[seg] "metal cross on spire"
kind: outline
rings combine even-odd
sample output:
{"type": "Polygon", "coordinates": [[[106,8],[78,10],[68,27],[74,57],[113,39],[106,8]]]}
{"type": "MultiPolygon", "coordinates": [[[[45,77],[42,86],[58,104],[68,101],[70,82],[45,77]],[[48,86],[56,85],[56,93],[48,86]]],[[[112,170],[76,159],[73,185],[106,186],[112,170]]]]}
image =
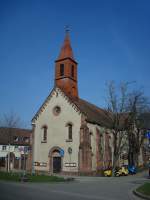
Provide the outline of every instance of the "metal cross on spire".
{"type": "Polygon", "coordinates": [[[70,27],[71,26],[67,25],[66,24],[65,29],[66,34],[70,32],[70,27]]]}

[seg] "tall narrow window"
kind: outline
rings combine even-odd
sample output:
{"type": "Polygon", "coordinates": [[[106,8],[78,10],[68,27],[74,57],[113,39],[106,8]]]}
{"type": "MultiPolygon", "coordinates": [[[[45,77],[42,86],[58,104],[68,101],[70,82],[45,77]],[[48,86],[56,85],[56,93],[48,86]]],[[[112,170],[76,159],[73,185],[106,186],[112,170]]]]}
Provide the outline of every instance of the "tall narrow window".
{"type": "Polygon", "coordinates": [[[42,142],[47,142],[47,126],[43,126],[42,129],[43,130],[42,133],[42,142]]]}
{"type": "Polygon", "coordinates": [[[47,127],[46,126],[42,128],[44,129],[43,133],[43,141],[47,141],[47,127]]]}
{"type": "Polygon", "coordinates": [[[14,138],[13,136],[14,142],[18,142],[19,140],[18,136],[14,136],[14,138]]]}
{"type": "Polygon", "coordinates": [[[72,124],[68,124],[68,139],[71,140],[72,140],[72,124]]]}
{"type": "Polygon", "coordinates": [[[74,65],[72,65],[71,68],[71,76],[74,77],[74,65]]]}
{"type": "Polygon", "coordinates": [[[60,76],[63,76],[64,74],[64,64],[60,64],[60,76]]]}
{"type": "Polygon", "coordinates": [[[6,145],[3,145],[2,148],[3,151],[6,150],[6,145]]]}

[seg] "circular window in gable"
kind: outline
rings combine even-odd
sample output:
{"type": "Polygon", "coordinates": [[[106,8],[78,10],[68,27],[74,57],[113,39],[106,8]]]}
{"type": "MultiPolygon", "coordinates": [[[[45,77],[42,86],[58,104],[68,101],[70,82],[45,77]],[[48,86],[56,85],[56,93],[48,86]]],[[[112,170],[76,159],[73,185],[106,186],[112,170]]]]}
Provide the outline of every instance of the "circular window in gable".
{"type": "Polygon", "coordinates": [[[59,106],[55,106],[53,109],[53,113],[56,117],[57,116],[59,115],[61,111],[61,107],[59,106]]]}

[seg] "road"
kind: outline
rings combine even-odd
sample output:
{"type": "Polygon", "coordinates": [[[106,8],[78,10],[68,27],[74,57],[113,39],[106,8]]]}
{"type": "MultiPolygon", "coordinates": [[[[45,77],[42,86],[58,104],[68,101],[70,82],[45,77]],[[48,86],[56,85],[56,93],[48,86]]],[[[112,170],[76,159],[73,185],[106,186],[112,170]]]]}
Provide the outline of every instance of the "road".
{"type": "Polygon", "coordinates": [[[144,182],[148,180],[144,174],[140,175],[123,177],[112,177],[108,178],[102,177],[78,177],[75,182],[61,183],[54,183],[50,184],[46,183],[19,183],[0,181],[0,200],[28,200],[26,199],[33,200],[71,200],[112,200],[138,200],[139,198],[134,196],[132,193],[133,188],[137,187],[144,182]]]}

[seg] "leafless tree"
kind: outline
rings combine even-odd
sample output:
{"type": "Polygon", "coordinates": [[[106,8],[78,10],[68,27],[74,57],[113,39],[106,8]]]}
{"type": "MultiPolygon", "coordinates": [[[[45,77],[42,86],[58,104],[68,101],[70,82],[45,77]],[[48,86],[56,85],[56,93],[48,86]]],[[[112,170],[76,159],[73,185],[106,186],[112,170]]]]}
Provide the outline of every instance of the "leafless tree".
{"type": "Polygon", "coordinates": [[[108,108],[106,112],[110,126],[111,131],[113,136],[113,140],[112,159],[112,166],[113,176],[116,168],[119,157],[121,154],[123,149],[126,144],[127,135],[126,130],[126,120],[127,116],[126,112],[127,98],[127,89],[128,84],[126,83],[122,83],[119,88],[119,90],[116,89],[115,84],[113,81],[109,82],[107,86],[108,92],[107,100],[108,102],[108,108]]]}
{"type": "Polygon", "coordinates": [[[145,136],[146,131],[146,127],[144,127],[144,122],[143,113],[145,113],[149,112],[149,102],[148,98],[146,98],[143,92],[139,90],[138,90],[131,92],[128,96],[128,103],[127,110],[129,114],[127,124],[127,130],[128,136],[129,148],[128,157],[129,165],[133,165],[138,166],[139,164],[139,158],[141,147],[143,143],[145,136]]]}
{"type": "Polygon", "coordinates": [[[133,164],[138,165],[138,157],[140,153],[141,146],[143,142],[145,134],[145,129],[143,125],[143,118],[141,118],[141,114],[148,111],[149,109],[148,99],[145,96],[143,92],[139,89],[135,91],[130,91],[129,93],[129,84],[131,83],[126,82],[121,84],[118,90],[115,86],[115,84],[112,80],[111,82],[109,82],[107,87],[108,91],[107,102],[108,100],[108,108],[106,113],[108,118],[113,137],[113,143],[112,164],[113,172],[114,172],[117,165],[118,160],[126,144],[127,146],[128,144],[128,156],[129,164],[133,164]]]}
{"type": "Polygon", "coordinates": [[[0,120],[0,125],[1,127],[14,128],[19,128],[21,125],[21,121],[20,117],[14,112],[12,111],[8,113],[4,113],[0,120]]]}

